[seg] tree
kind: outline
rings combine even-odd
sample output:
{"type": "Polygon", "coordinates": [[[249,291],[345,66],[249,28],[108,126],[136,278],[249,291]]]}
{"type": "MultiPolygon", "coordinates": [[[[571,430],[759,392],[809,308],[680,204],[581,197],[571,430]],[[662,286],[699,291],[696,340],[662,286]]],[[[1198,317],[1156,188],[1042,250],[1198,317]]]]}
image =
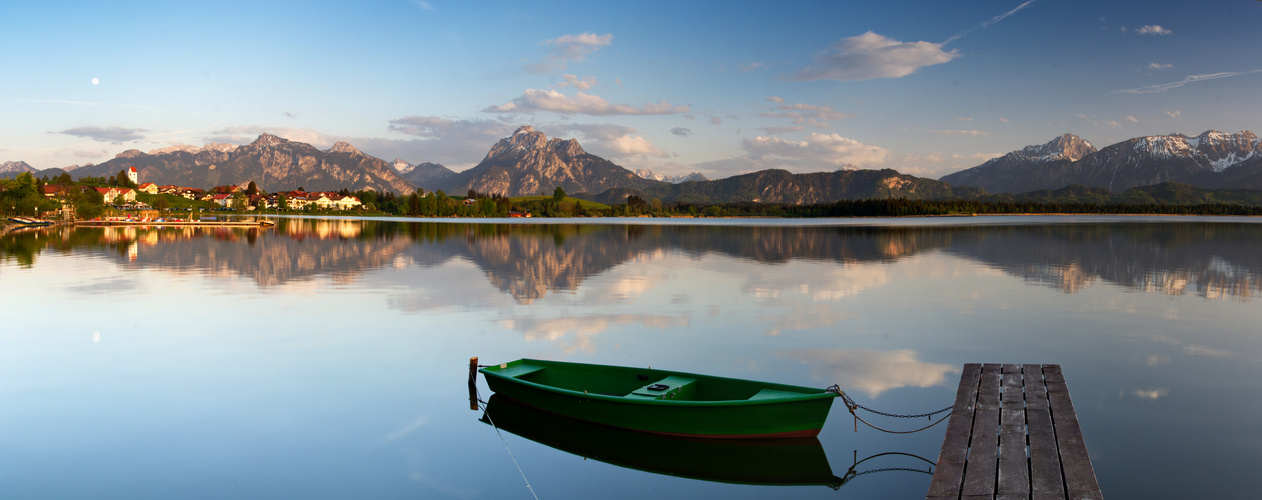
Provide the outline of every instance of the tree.
{"type": "Polygon", "coordinates": [[[277,201],[278,199],[277,206],[278,210],[284,211],[289,209],[289,205],[286,197],[283,193],[277,195],[277,201]]]}
{"type": "Polygon", "coordinates": [[[553,197],[553,201],[558,203],[562,201],[566,198],[567,194],[562,187],[558,186],[555,190],[552,196],[553,197]]]}
{"type": "Polygon", "coordinates": [[[252,179],[247,186],[246,193],[247,195],[254,196],[259,194],[259,189],[256,183],[252,179]]]}
{"type": "Polygon", "coordinates": [[[240,212],[246,210],[248,207],[248,202],[246,196],[239,192],[233,196],[232,201],[232,208],[240,212]]]}

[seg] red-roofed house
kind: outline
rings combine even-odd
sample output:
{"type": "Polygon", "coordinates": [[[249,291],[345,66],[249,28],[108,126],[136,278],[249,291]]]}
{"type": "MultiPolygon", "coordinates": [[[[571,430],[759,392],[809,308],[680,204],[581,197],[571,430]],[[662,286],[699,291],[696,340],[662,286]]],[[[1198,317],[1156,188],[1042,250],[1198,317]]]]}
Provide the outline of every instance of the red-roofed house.
{"type": "Polygon", "coordinates": [[[144,192],[153,195],[158,194],[159,188],[156,184],[152,183],[143,183],[138,186],[137,191],[144,192]]]}

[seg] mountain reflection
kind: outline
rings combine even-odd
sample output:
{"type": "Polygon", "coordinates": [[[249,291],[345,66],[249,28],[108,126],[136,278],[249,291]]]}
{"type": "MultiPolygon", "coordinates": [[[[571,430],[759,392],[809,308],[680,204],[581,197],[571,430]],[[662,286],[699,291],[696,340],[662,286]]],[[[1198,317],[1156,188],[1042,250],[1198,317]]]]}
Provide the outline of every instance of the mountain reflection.
{"type": "MultiPolygon", "coordinates": [[[[474,264],[494,287],[526,304],[556,292],[574,293],[588,280],[626,262],[674,254],[696,259],[717,255],[773,266],[792,262],[817,261],[843,264],[891,262],[925,252],[941,251],[988,265],[1025,280],[1073,293],[1101,281],[1144,292],[1246,299],[1262,293],[1262,258],[1254,243],[1262,240],[1262,225],[1225,223],[1157,223],[936,227],[792,227],[665,226],[576,224],[477,224],[357,220],[281,219],[275,229],[183,228],[132,227],[122,228],[50,228],[20,231],[0,237],[0,259],[32,267],[40,253],[89,252],[114,258],[122,268],[157,268],[179,273],[247,277],[263,288],[324,275],[337,282],[353,281],[364,271],[412,266],[438,266],[457,258],[474,264]]],[[[850,286],[858,291],[869,285],[858,281],[850,286]]]]}
{"type": "Polygon", "coordinates": [[[1129,223],[1125,224],[1104,224],[957,228],[947,252],[982,262],[1028,281],[1045,284],[1069,293],[1075,293],[1099,280],[1141,291],[1175,295],[1195,294],[1210,299],[1228,297],[1247,299],[1262,293],[1262,256],[1255,250],[1262,233],[1262,226],[1254,224],[1172,223],[1129,223]]]}

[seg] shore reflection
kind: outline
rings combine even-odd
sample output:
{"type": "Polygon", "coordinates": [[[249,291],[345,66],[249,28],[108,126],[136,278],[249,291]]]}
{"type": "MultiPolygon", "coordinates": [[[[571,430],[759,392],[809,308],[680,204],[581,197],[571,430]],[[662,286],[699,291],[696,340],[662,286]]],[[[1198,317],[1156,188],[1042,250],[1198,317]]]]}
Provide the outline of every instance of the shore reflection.
{"type": "MultiPolygon", "coordinates": [[[[1146,223],[1010,226],[896,227],[787,227],[487,224],[305,219],[281,219],[275,229],[123,227],[26,229],[0,238],[0,259],[32,267],[42,252],[92,251],[116,260],[122,268],[154,268],[211,275],[234,274],[250,278],[261,288],[322,275],[346,282],[369,270],[440,266],[457,258],[472,263],[485,275],[487,283],[525,306],[552,293],[576,293],[586,281],[626,262],[675,255],[697,260],[711,254],[773,265],[747,283],[747,292],[759,295],[795,290],[816,300],[836,300],[889,281],[881,264],[923,253],[941,251],[987,265],[1028,282],[1052,287],[1071,294],[1103,282],[1142,292],[1246,300],[1262,294],[1262,255],[1255,251],[1255,241],[1262,241],[1262,225],[1233,223],[1146,223]],[[842,270],[864,263],[863,273],[773,273],[777,265],[818,261],[842,264],[842,270]]],[[[626,278],[614,292],[630,298],[653,282],[646,277],[626,278]]]]}

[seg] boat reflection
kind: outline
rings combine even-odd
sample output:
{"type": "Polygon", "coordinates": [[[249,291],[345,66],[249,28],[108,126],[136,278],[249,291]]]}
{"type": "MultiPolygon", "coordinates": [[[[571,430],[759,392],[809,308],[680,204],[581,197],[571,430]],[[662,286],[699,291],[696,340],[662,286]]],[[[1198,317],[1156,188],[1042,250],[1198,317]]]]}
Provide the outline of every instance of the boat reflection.
{"type": "Polygon", "coordinates": [[[648,472],[716,482],[758,485],[823,485],[838,490],[847,480],[835,476],[818,439],[719,440],[682,438],[629,431],[576,420],[544,412],[493,394],[487,403],[481,421],[499,429],[568,453],[622,467],[648,472]]]}

